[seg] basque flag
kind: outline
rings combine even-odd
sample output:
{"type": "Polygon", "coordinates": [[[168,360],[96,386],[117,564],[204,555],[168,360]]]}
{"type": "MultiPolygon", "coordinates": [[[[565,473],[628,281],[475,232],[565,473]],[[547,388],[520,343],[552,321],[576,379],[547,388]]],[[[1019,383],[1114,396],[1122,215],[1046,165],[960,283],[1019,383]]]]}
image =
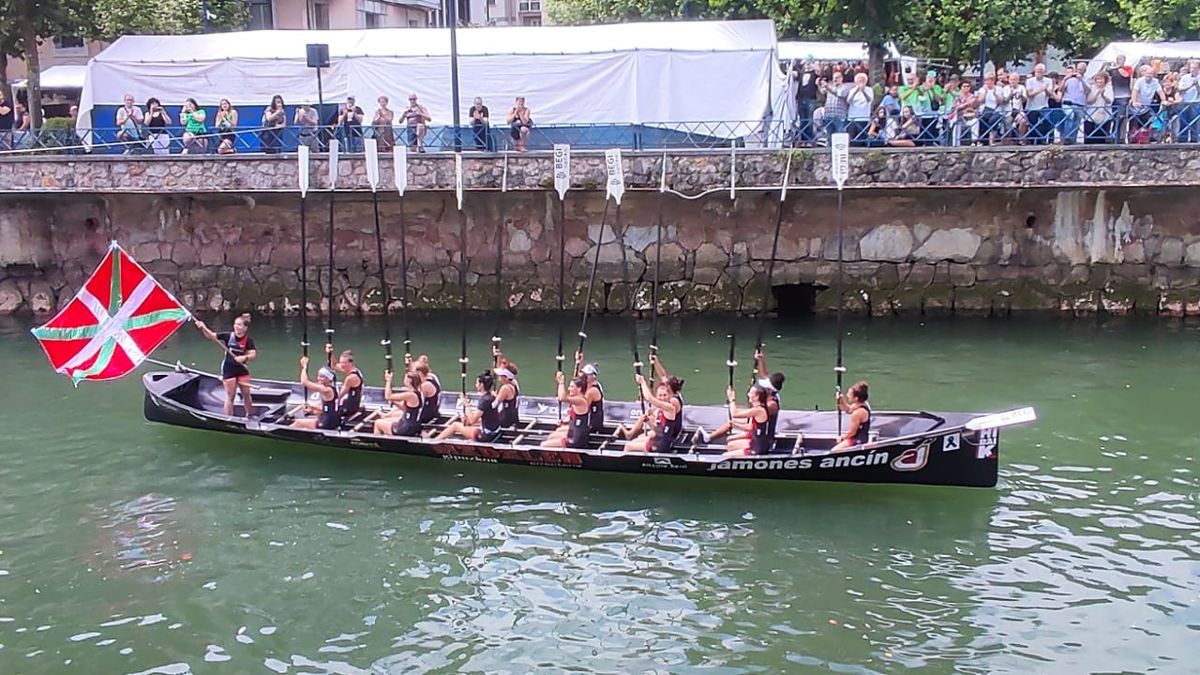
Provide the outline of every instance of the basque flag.
{"type": "Polygon", "coordinates": [[[81,380],[103,381],[122,377],[137,367],[181,325],[191,318],[191,314],[114,241],[104,259],[71,301],[48,323],[31,331],[42,347],[55,371],[70,377],[76,387],[81,380]]]}

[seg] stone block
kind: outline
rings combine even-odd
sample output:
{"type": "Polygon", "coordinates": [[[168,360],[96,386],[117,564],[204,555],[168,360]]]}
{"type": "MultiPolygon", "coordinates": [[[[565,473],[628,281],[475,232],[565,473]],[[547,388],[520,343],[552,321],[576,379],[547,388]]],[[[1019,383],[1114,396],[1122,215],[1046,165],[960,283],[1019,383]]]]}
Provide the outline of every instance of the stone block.
{"type": "Polygon", "coordinates": [[[910,229],[902,225],[880,225],[869,232],[860,241],[859,246],[861,255],[864,260],[900,262],[907,260],[913,252],[914,238],[910,229]]]}
{"type": "Polygon", "coordinates": [[[982,242],[980,235],[975,232],[965,228],[954,228],[946,230],[936,230],[929,237],[912,255],[917,259],[932,262],[939,262],[945,260],[961,263],[973,260],[982,242]]]}
{"type": "Polygon", "coordinates": [[[1157,258],[1154,262],[1171,267],[1180,266],[1184,261],[1185,251],[1182,239],[1175,237],[1164,237],[1160,243],[1157,258]]]}

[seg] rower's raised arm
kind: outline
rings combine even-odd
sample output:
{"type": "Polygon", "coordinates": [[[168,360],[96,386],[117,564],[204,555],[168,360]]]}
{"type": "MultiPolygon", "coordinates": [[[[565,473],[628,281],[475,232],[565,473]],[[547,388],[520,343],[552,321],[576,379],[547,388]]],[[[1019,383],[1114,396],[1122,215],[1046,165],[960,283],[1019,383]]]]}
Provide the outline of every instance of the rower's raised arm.
{"type": "Polygon", "coordinates": [[[661,361],[660,357],[655,353],[651,352],[650,357],[654,370],[656,378],[663,381],[669,377],[669,373],[665,368],[661,361]]]}

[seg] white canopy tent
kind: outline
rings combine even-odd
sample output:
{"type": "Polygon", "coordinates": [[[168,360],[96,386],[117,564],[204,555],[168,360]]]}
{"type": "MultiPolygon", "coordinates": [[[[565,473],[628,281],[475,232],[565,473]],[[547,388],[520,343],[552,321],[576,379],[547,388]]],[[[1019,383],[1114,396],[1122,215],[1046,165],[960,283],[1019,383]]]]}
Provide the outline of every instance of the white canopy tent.
{"type": "MultiPolygon", "coordinates": [[[[496,119],[505,113],[516,95],[524,95],[538,125],[598,123],[645,124],[703,121],[758,121],[769,115],[783,117],[787,83],[776,67],[776,38],[771,20],[741,21],[634,23],[595,26],[501,27],[459,29],[458,44],[462,123],[474,96],[482,97],[496,119]]],[[[220,97],[250,108],[242,113],[243,121],[258,120],[259,110],[277,93],[289,104],[318,101],[315,71],[306,65],[306,43],[328,43],[332,65],[322,73],[325,102],[337,102],[352,94],[370,117],[378,95],[390,96],[393,110],[403,110],[408,93],[416,93],[437,124],[450,124],[451,110],[448,29],[374,29],[335,31],[264,31],[182,36],[124,36],[89,62],[81,98],[79,126],[88,128],[112,125],[108,117],[92,120],[94,108],[120,105],[127,91],[140,103],[153,95],[169,106],[194,96],[203,106],[214,106],[220,97]]]]}
{"type": "MultiPolygon", "coordinates": [[[[86,66],[80,65],[61,65],[48,68],[40,74],[39,82],[42,90],[81,90],[84,85],[86,70],[86,66]]],[[[13,87],[23,89],[27,87],[27,79],[22,79],[13,83],[13,87]]]]}
{"type": "Polygon", "coordinates": [[[1175,60],[1200,59],[1200,41],[1181,41],[1177,42],[1112,42],[1094,56],[1089,63],[1086,73],[1088,79],[1104,68],[1106,64],[1113,63],[1119,54],[1126,56],[1126,65],[1136,69],[1139,65],[1147,64],[1154,59],[1175,60]]]}

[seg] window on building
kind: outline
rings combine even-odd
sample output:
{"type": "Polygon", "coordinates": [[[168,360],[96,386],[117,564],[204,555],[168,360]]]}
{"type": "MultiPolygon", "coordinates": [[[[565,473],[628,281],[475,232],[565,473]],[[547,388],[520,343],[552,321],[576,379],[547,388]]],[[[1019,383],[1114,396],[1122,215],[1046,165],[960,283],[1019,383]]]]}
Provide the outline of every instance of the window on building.
{"type": "Polygon", "coordinates": [[[53,44],[57,50],[83,49],[85,46],[84,38],[68,36],[60,36],[53,38],[53,44]]]}
{"type": "MultiPolygon", "coordinates": [[[[518,4],[518,11],[522,13],[531,12],[536,12],[540,13],[541,9],[541,0],[521,0],[518,4]]],[[[527,24],[525,25],[539,25],[541,24],[527,24]]]]}
{"type": "Polygon", "coordinates": [[[522,25],[527,26],[541,26],[542,24],[541,15],[530,15],[522,17],[522,25]]]}
{"type": "Polygon", "coordinates": [[[380,28],[386,26],[386,18],[387,8],[384,3],[378,0],[358,0],[357,5],[359,17],[358,22],[361,28],[380,28]]]}
{"type": "Polygon", "coordinates": [[[416,28],[420,27],[419,21],[415,19],[409,19],[408,24],[410,28],[416,28]]]}
{"type": "Polygon", "coordinates": [[[249,14],[249,21],[246,27],[251,30],[270,30],[274,29],[273,13],[271,0],[248,0],[247,7],[249,14]]]}
{"type": "Polygon", "coordinates": [[[313,28],[319,30],[328,30],[330,27],[330,19],[329,4],[322,2],[313,3],[313,28]]]}

